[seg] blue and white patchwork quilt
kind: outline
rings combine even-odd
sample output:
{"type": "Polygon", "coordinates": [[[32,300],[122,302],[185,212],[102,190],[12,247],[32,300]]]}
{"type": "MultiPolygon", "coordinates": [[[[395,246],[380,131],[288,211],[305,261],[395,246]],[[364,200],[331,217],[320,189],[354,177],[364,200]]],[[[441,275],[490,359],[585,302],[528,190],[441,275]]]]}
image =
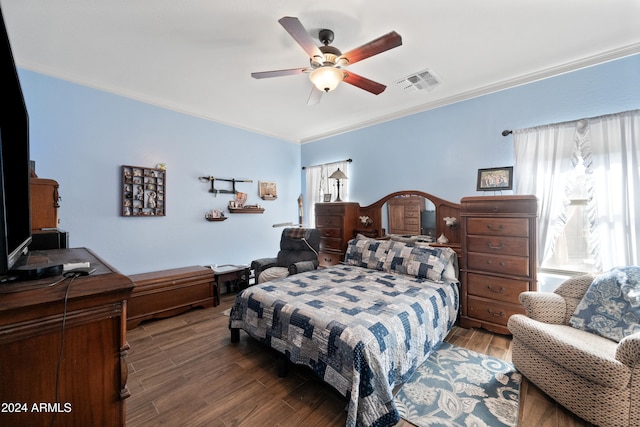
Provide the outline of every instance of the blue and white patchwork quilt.
{"type": "Polygon", "coordinates": [[[446,280],[442,283],[436,283],[423,278],[348,265],[337,265],[330,268],[312,271],[249,287],[238,295],[230,315],[230,328],[243,329],[251,336],[284,354],[294,363],[308,366],[322,379],[349,399],[347,426],[387,426],[396,424],[400,418],[393,401],[393,389],[407,380],[415,370],[444,339],[456,320],[459,304],[458,283],[446,280]]]}

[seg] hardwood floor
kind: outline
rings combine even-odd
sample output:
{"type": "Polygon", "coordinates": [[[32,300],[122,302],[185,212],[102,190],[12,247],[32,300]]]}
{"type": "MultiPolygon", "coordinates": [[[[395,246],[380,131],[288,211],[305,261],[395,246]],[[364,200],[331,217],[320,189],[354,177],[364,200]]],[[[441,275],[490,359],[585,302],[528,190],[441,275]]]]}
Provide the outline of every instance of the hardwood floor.
{"type": "MultiPolygon", "coordinates": [[[[346,420],[346,399],[332,388],[315,379],[304,367],[292,366],[286,379],[277,376],[277,354],[242,333],[239,345],[230,343],[227,317],[222,312],[232,305],[233,295],[223,297],[219,307],[191,311],[176,317],[144,323],[127,333],[131,348],[128,355],[130,397],[127,401],[127,426],[132,427],[161,426],[236,426],[243,427],[268,426],[343,427],[346,420]]],[[[521,387],[520,427],[551,427],[592,426],[562,408],[525,379],[521,387]]],[[[511,361],[510,338],[484,331],[455,328],[446,339],[453,344],[511,361]]],[[[397,427],[412,427],[411,423],[401,420],[397,427]]]]}

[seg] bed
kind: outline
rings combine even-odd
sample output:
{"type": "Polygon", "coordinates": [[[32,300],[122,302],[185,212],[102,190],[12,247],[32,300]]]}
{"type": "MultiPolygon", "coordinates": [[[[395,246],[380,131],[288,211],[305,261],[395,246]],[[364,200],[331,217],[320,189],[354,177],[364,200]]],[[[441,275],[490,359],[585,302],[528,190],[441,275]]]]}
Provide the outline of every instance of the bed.
{"type": "Polygon", "coordinates": [[[393,390],[406,381],[413,372],[444,339],[456,321],[459,305],[459,283],[457,279],[457,256],[449,247],[418,246],[398,241],[373,239],[361,237],[349,241],[344,263],[327,268],[303,273],[250,287],[238,294],[230,314],[229,325],[233,341],[239,340],[239,330],[243,330],[257,340],[285,355],[288,361],[309,367],[320,379],[329,384],[348,399],[346,426],[390,426],[401,420],[393,402],[393,390]]]}

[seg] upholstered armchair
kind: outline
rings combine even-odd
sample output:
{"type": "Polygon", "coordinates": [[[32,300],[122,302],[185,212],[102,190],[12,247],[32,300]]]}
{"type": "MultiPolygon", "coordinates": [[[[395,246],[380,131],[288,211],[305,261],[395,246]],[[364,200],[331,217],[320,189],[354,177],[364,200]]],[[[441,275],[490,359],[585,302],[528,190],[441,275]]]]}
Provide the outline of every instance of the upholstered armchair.
{"type": "Polygon", "coordinates": [[[319,264],[318,259],[318,255],[320,240],[320,233],[318,229],[296,228],[285,228],[282,233],[280,243],[280,250],[275,258],[263,258],[252,261],[251,266],[254,272],[257,283],[261,283],[278,278],[316,269],[319,264]]]}
{"type": "MultiPolygon", "coordinates": [[[[635,318],[629,328],[621,327],[610,319],[603,320],[602,307],[608,304],[606,311],[612,307],[629,321],[629,313],[638,313],[638,288],[631,288],[632,305],[617,301],[597,307],[586,322],[576,317],[589,301],[599,303],[600,291],[590,285],[595,279],[602,276],[584,275],[566,280],[553,293],[535,292],[523,292],[519,298],[526,311],[526,315],[512,315],[508,322],[508,328],[513,335],[512,350],[512,360],[516,368],[527,378],[544,392],[566,408],[587,421],[600,426],[640,426],[640,333],[635,318]],[[602,327],[608,332],[619,334],[610,339],[584,326],[602,327]],[[589,295],[583,302],[583,298],[589,289],[589,295]]],[[[617,295],[626,294],[625,289],[617,295]]]]}

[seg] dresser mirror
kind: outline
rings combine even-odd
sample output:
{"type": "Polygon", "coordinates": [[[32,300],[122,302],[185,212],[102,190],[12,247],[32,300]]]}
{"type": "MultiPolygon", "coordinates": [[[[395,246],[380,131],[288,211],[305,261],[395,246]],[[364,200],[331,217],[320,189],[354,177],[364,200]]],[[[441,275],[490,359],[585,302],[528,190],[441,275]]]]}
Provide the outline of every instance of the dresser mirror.
{"type": "Polygon", "coordinates": [[[360,208],[359,212],[360,220],[357,231],[370,237],[382,238],[391,234],[408,235],[421,235],[432,236],[434,241],[443,234],[449,242],[455,244],[460,242],[460,227],[450,227],[445,225],[444,217],[451,217],[460,218],[460,205],[445,200],[425,192],[414,190],[408,190],[391,193],[370,205],[360,208]]]}
{"type": "Polygon", "coordinates": [[[381,210],[383,227],[388,235],[424,236],[428,240],[430,239],[434,241],[438,236],[435,235],[436,218],[435,205],[428,199],[422,196],[416,195],[404,195],[394,197],[383,204],[381,210]]]}

